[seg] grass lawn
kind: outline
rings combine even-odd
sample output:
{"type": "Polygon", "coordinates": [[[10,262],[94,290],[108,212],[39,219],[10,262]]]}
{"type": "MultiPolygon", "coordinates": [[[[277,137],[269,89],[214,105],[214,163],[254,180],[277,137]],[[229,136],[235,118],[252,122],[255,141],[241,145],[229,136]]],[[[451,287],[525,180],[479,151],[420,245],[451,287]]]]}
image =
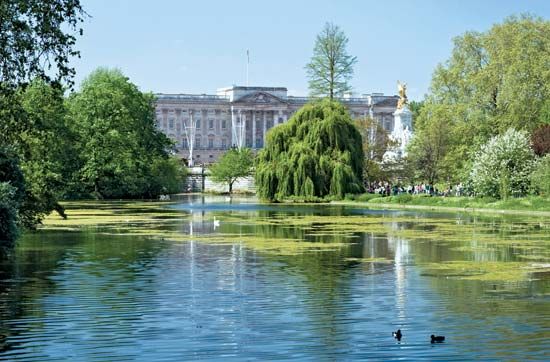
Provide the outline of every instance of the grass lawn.
{"type": "Polygon", "coordinates": [[[550,198],[538,196],[531,196],[519,198],[510,198],[506,200],[501,200],[485,197],[448,197],[436,196],[403,194],[394,196],[383,197],[377,194],[362,194],[360,195],[353,195],[346,198],[346,200],[360,202],[364,202],[373,205],[391,204],[441,207],[482,209],[501,210],[541,211],[550,211],[550,198]]]}

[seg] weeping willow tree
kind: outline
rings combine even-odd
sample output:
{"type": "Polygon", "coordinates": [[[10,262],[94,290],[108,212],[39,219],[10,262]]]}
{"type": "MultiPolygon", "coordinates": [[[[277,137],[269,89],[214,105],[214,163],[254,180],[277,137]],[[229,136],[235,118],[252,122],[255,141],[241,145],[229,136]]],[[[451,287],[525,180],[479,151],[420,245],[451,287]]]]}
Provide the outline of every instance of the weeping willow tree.
{"type": "Polygon", "coordinates": [[[363,164],[363,153],[361,136],[344,106],[337,102],[326,99],[325,100],[306,105],[301,109],[286,123],[273,128],[266,136],[266,145],[258,154],[255,180],[258,194],[261,198],[273,201],[280,201],[294,196],[306,199],[329,196],[341,198],[347,193],[358,193],[363,191],[361,179],[363,164]]]}

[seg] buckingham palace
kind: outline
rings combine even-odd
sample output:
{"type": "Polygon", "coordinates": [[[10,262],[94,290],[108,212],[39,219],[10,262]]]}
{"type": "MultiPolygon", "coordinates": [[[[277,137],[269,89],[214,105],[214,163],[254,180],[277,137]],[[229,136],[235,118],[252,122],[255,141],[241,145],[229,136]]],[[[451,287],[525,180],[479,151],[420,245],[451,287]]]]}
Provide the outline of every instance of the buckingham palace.
{"type": "MultiPolygon", "coordinates": [[[[247,147],[257,150],[264,146],[266,132],[271,128],[288,120],[294,112],[313,99],[308,97],[287,96],[287,89],[283,87],[234,86],[218,89],[216,95],[204,94],[156,94],[156,126],[175,142],[178,155],[187,160],[190,165],[213,162],[230,147],[247,147]]],[[[392,132],[394,125],[394,116],[399,98],[398,96],[387,96],[380,93],[373,93],[355,97],[338,98],[348,109],[353,119],[369,116],[381,124],[388,132],[392,132]]]]}

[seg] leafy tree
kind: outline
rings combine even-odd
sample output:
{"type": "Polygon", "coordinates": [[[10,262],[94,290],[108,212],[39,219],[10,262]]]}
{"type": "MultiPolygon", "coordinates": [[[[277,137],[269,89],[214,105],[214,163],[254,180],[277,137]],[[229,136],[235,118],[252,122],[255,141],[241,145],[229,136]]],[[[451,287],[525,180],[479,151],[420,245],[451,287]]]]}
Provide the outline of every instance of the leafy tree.
{"type": "Polygon", "coordinates": [[[174,194],[182,191],[184,181],[187,174],[187,170],[184,166],[181,159],[174,156],[167,158],[158,158],[154,160],[151,169],[150,189],[148,193],[151,195],[168,194],[174,194]]]}
{"type": "Polygon", "coordinates": [[[462,112],[456,107],[433,104],[426,104],[422,110],[417,120],[417,128],[416,133],[408,147],[408,161],[412,166],[415,171],[414,178],[420,181],[427,182],[431,184],[441,181],[452,181],[456,177],[460,178],[460,174],[453,174],[452,169],[460,168],[456,166],[461,164],[468,159],[469,155],[464,156],[465,150],[461,150],[455,146],[455,139],[454,131],[460,128],[455,124],[462,118],[460,116],[462,112]]]}
{"type": "Polygon", "coordinates": [[[361,135],[353,123],[349,114],[342,104],[326,99],[325,100],[305,105],[287,122],[272,129],[267,135],[265,147],[258,154],[255,180],[258,194],[263,198],[274,201],[294,196],[309,198],[331,196],[341,198],[347,193],[357,193],[362,191],[362,176],[364,158],[361,135]]]}
{"type": "Polygon", "coordinates": [[[483,136],[491,136],[496,133],[503,132],[509,128],[532,130],[539,124],[541,112],[550,96],[550,71],[548,65],[550,54],[550,21],[530,16],[508,17],[502,24],[495,25],[486,33],[468,32],[454,39],[454,48],[450,59],[444,64],[437,67],[433,76],[431,97],[439,103],[450,104],[463,104],[473,111],[479,111],[475,120],[479,125],[483,136]]]}
{"type": "Polygon", "coordinates": [[[546,125],[550,125],[550,99],[548,99],[544,104],[540,112],[539,121],[540,124],[546,125]]]}
{"type": "Polygon", "coordinates": [[[386,180],[388,177],[382,169],[381,170],[380,164],[387,149],[395,144],[390,138],[388,132],[384,129],[380,123],[369,117],[353,120],[362,138],[362,146],[365,159],[363,173],[363,179],[370,181],[386,180]]]}
{"type": "Polygon", "coordinates": [[[409,102],[409,109],[411,110],[412,114],[412,130],[416,129],[415,125],[415,121],[419,118],[421,111],[424,106],[426,102],[424,100],[420,101],[413,101],[409,102]]]}
{"type": "Polygon", "coordinates": [[[68,103],[71,130],[76,134],[76,147],[79,157],[73,177],[73,193],[91,194],[99,198],[109,198],[155,196],[151,194],[147,195],[147,190],[152,190],[149,186],[152,166],[157,159],[167,159],[171,141],[156,128],[154,121],[154,98],[152,94],[144,94],[119,71],[100,68],[88,76],[81,85],[81,91],[70,96],[68,103]]]}
{"type": "Polygon", "coordinates": [[[531,136],[531,140],[533,147],[534,152],[539,156],[542,156],[550,152],[550,124],[544,124],[539,127],[535,130],[531,136]]]}
{"type": "Polygon", "coordinates": [[[454,48],[449,59],[434,70],[430,93],[415,120],[415,135],[411,143],[410,153],[418,177],[425,180],[444,181],[463,181],[470,175],[473,152],[495,135],[502,134],[510,127],[531,132],[545,122],[550,96],[550,69],[547,64],[550,57],[550,22],[543,19],[529,16],[509,17],[486,32],[468,32],[454,39],[454,48]]]}
{"type": "MultiPolygon", "coordinates": [[[[52,83],[59,88],[62,81],[70,82],[75,70],[69,66],[71,58],[79,54],[74,49],[77,34],[83,32],[78,27],[84,14],[79,0],[11,0],[0,2],[0,147],[0,163],[6,165],[6,160],[15,159],[4,151],[9,148],[13,153],[22,155],[22,167],[27,175],[31,175],[25,184],[20,167],[14,167],[8,184],[1,186],[0,196],[1,212],[0,220],[1,240],[8,241],[9,246],[16,233],[14,228],[15,214],[19,223],[30,227],[40,220],[40,216],[56,207],[57,203],[46,195],[50,190],[40,189],[45,184],[35,184],[36,181],[44,182],[38,177],[31,177],[45,171],[49,166],[34,162],[28,153],[34,143],[43,144],[34,129],[36,114],[28,115],[28,110],[21,102],[26,96],[23,92],[31,79],[40,78],[52,83]],[[36,168],[42,170],[37,173],[36,168]],[[19,180],[14,182],[13,177],[19,180]]],[[[51,178],[45,181],[47,185],[51,178]]]]}
{"type": "Polygon", "coordinates": [[[241,178],[246,177],[251,175],[254,161],[254,157],[251,150],[247,148],[238,149],[232,148],[223,155],[216,163],[211,166],[210,170],[212,179],[216,182],[227,183],[229,188],[229,192],[231,195],[234,182],[241,178]]]}
{"type": "Polygon", "coordinates": [[[79,26],[83,19],[84,13],[79,0],[11,0],[0,2],[0,84],[5,91],[6,87],[16,88],[30,79],[37,77],[47,80],[61,81],[65,80],[70,82],[75,72],[69,65],[71,58],[79,55],[78,51],[74,50],[77,34],[82,34],[82,30],[79,26]],[[52,70],[56,70],[56,75],[52,78],[48,74],[52,70]]]}
{"type": "Polygon", "coordinates": [[[67,185],[71,166],[74,162],[73,141],[74,137],[69,130],[65,122],[66,112],[62,90],[52,86],[41,80],[36,79],[27,87],[20,91],[20,102],[28,129],[17,137],[18,150],[21,158],[21,165],[27,185],[27,193],[20,212],[21,223],[28,228],[33,228],[40,222],[42,218],[53,210],[57,210],[64,217],[64,212],[58,201],[62,196],[67,185]]]}
{"type": "Polygon", "coordinates": [[[505,199],[511,195],[518,196],[525,195],[529,190],[531,174],[534,166],[535,155],[530,147],[528,134],[524,131],[517,131],[511,128],[502,135],[496,136],[492,138],[484,145],[480,149],[475,155],[471,175],[471,181],[475,192],[479,195],[497,197],[505,199]]]}
{"type": "Polygon", "coordinates": [[[12,148],[0,147],[0,248],[12,246],[18,234],[18,216],[20,205],[24,201],[26,192],[23,172],[21,171],[18,158],[12,148]]]}
{"type": "Polygon", "coordinates": [[[18,156],[21,168],[25,177],[25,198],[18,204],[19,224],[27,228],[34,228],[41,220],[44,215],[56,209],[63,216],[63,208],[59,205],[58,200],[62,195],[66,179],[67,160],[71,158],[71,141],[64,121],[65,113],[63,94],[62,90],[57,87],[53,87],[43,81],[37,79],[26,86],[5,94],[0,99],[12,101],[3,110],[8,122],[17,122],[23,125],[19,130],[2,134],[0,144],[7,144],[18,156]]]}
{"type": "Polygon", "coordinates": [[[535,192],[548,197],[550,196],[550,154],[546,154],[545,156],[540,158],[537,162],[531,175],[531,186],[535,192]]]}
{"type": "Polygon", "coordinates": [[[0,255],[2,250],[2,249],[12,247],[19,233],[17,225],[17,215],[18,205],[15,199],[15,195],[18,190],[7,182],[0,182],[0,255]]]}
{"type": "Polygon", "coordinates": [[[328,96],[331,100],[336,96],[341,96],[352,89],[349,82],[353,73],[353,66],[357,61],[356,57],[348,55],[346,48],[348,39],[338,26],[330,23],[326,23],[321,33],[317,36],[314,48],[314,52],[310,62],[306,66],[307,71],[309,78],[309,87],[313,96],[328,96]]]}

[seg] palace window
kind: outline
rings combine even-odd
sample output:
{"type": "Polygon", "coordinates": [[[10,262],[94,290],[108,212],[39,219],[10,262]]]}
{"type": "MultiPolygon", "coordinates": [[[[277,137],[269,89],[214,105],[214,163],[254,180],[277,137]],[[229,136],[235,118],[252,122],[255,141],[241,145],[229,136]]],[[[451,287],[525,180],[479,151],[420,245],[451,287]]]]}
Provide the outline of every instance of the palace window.
{"type": "Polygon", "coordinates": [[[224,138],[222,138],[222,149],[226,149],[227,147],[227,140],[224,138]]]}
{"type": "Polygon", "coordinates": [[[195,147],[196,149],[200,149],[201,147],[201,140],[198,136],[195,140],[195,147]]]}
{"type": "Polygon", "coordinates": [[[201,121],[202,120],[198,119],[196,121],[196,129],[200,129],[201,127],[201,121]]]}
{"type": "Polygon", "coordinates": [[[209,121],[209,129],[213,129],[214,127],[214,121],[215,120],[211,119],[209,121]]]}
{"type": "Polygon", "coordinates": [[[187,149],[189,148],[188,145],[187,139],[185,137],[183,138],[182,139],[182,149],[187,149]]]}
{"type": "Polygon", "coordinates": [[[226,120],[222,120],[222,129],[226,129],[227,123],[226,125],[226,120]]]}
{"type": "Polygon", "coordinates": [[[214,140],[213,138],[209,138],[208,141],[208,148],[210,149],[214,148],[214,140]]]}
{"type": "Polygon", "coordinates": [[[383,124],[384,124],[383,128],[388,131],[390,132],[392,131],[391,126],[391,118],[389,117],[383,117],[383,124]]]}

